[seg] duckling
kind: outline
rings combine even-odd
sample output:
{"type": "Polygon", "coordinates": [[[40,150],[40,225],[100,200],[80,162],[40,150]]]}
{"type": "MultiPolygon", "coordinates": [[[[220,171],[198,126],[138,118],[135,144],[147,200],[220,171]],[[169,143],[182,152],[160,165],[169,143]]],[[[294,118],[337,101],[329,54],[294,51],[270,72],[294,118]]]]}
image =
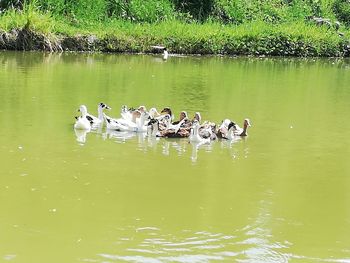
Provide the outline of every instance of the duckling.
{"type": "Polygon", "coordinates": [[[91,127],[91,123],[90,122],[87,118],[87,109],[85,105],[81,105],[78,110],[79,111],[81,112],[81,116],[78,117],[74,117],[76,118],[76,121],[74,125],[74,129],[85,130],[86,130],[90,131],[91,127]]]}

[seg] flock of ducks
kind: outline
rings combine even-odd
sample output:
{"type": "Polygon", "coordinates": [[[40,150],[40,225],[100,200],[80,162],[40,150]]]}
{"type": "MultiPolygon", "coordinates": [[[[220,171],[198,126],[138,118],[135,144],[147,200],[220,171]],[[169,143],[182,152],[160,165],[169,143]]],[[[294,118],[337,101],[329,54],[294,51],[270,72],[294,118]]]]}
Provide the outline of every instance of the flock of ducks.
{"type": "Polygon", "coordinates": [[[82,116],[75,117],[76,121],[73,129],[89,131],[95,128],[102,127],[104,124],[108,130],[123,132],[138,133],[145,133],[151,137],[178,138],[188,138],[190,142],[205,144],[217,139],[233,140],[238,137],[247,136],[247,129],[251,126],[249,119],[245,119],[243,123],[243,127],[239,127],[237,123],[229,119],[224,119],[218,127],[214,122],[206,121],[202,122],[201,115],[199,112],[195,112],[193,119],[189,118],[186,111],[181,111],[180,115],[178,120],[174,121],[174,117],[170,107],[166,107],[159,113],[156,108],[152,108],[147,111],[146,106],[140,106],[136,109],[122,106],[120,118],[113,118],[104,113],[104,110],[112,109],[104,103],[98,103],[98,117],[89,114],[85,105],[81,105],[78,110],[82,116]]]}

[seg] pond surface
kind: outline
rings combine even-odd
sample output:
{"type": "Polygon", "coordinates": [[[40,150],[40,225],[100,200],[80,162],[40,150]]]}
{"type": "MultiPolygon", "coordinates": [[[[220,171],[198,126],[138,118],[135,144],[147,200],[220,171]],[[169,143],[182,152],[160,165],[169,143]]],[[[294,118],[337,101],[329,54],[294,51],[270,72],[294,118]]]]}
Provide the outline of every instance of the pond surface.
{"type": "Polygon", "coordinates": [[[1,169],[0,184],[0,261],[29,263],[46,262],[141,262],[148,263],[171,262],[189,263],[206,262],[350,262],[350,62],[346,60],[324,59],[278,59],[199,57],[170,57],[166,62],[155,56],[138,55],[62,54],[2,52],[0,56],[0,150],[1,169]],[[180,139],[151,139],[141,135],[123,136],[101,130],[76,135],[73,129],[74,117],[80,104],[86,104],[90,113],[96,114],[97,104],[102,101],[113,108],[108,114],[118,118],[121,105],[157,107],[171,106],[177,117],[181,110],[187,110],[192,117],[195,111],[200,111],[204,119],[219,122],[225,118],[231,118],[241,124],[246,117],[250,118],[252,126],[246,139],[231,142],[219,141],[198,147],[180,139]]]}

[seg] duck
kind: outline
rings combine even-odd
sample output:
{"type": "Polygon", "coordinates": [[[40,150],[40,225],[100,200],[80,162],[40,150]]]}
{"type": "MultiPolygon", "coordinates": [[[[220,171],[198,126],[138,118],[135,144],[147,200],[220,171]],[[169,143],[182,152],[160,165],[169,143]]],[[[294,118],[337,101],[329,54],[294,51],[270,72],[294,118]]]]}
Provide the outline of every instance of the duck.
{"type": "Polygon", "coordinates": [[[158,50],[163,50],[163,60],[167,60],[169,55],[169,54],[166,47],[165,46],[157,45],[152,45],[151,48],[158,50]]]}
{"type": "Polygon", "coordinates": [[[200,125],[198,121],[196,120],[194,121],[193,122],[192,129],[191,129],[189,137],[190,142],[196,143],[200,143],[202,144],[206,143],[210,143],[210,138],[204,138],[200,136],[199,131],[200,125]]]}
{"type": "Polygon", "coordinates": [[[179,118],[179,121],[172,122],[172,125],[176,125],[178,124],[182,121],[184,121],[188,120],[188,115],[186,111],[181,111],[179,118]]]}
{"type": "Polygon", "coordinates": [[[193,120],[198,120],[199,124],[201,121],[201,116],[200,112],[195,112],[195,114],[193,118],[193,120]]]}
{"type": "Polygon", "coordinates": [[[221,123],[216,133],[218,139],[219,138],[224,138],[228,132],[228,127],[229,125],[232,121],[229,119],[224,119],[221,123]]]}
{"type": "Polygon", "coordinates": [[[114,119],[105,115],[104,116],[106,121],[107,127],[107,129],[109,129],[121,131],[140,132],[147,132],[147,126],[144,125],[146,120],[149,116],[150,115],[146,112],[142,112],[140,118],[140,122],[136,123],[122,119],[123,118],[118,119],[114,119]]]}
{"type": "Polygon", "coordinates": [[[159,129],[159,120],[154,118],[150,120],[147,124],[147,135],[151,137],[161,137],[161,135],[159,129]]]}
{"type": "Polygon", "coordinates": [[[149,111],[150,118],[152,119],[160,117],[160,114],[155,107],[152,107],[149,111]]]}
{"type": "Polygon", "coordinates": [[[243,123],[243,128],[240,127],[236,124],[235,124],[233,133],[235,137],[236,136],[240,136],[243,137],[248,136],[247,129],[248,131],[248,127],[251,127],[250,120],[246,118],[243,123]]]}
{"type": "Polygon", "coordinates": [[[126,120],[130,120],[131,122],[132,118],[132,111],[135,109],[130,108],[129,110],[127,106],[128,105],[123,105],[121,108],[121,117],[126,120]]]}
{"type": "Polygon", "coordinates": [[[188,119],[182,119],[178,124],[174,125],[170,123],[169,123],[164,131],[162,131],[162,135],[163,137],[172,138],[184,138],[189,137],[190,134],[188,130],[181,128],[181,127],[185,122],[188,119]]]}
{"type": "Polygon", "coordinates": [[[168,114],[171,118],[172,121],[174,118],[174,116],[170,107],[164,107],[160,114],[163,115],[168,114]]]}
{"type": "Polygon", "coordinates": [[[199,133],[199,135],[204,138],[210,138],[211,140],[215,140],[217,139],[216,130],[216,124],[212,122],[206,121],[200,126],[199,133]]]}
{"type": "Polygon", "coordinates": [[[81,116],[77,117],[75,117],[76,119],[76,121],[74,125],[74,129],[83,130],[85,130],[90,131],[91,127],[91,123],[90,122],[87,118],[87,109],[85,105],[81,105],[78,110],[79,111],[81,112],[81,116]]]}
{"type": "Polygon", "coordinates": [[[168,120],[167,124],[166,129],[170,131],[171,130],[173,130],[176,134],[182,126],[187,122],[188,122],[187,112],[186,111],[182,111],[180,115],[180,120],[172,123],[171,122],[168,118],[168,120]]]}
{"type": "Polygon", "coordinates": [[[169,55],[168,52],[166,48],[164,48],[163,51],[163,60],[167,60],[169,55]]]}
{"type": "Polygon", "coordinates": [[[230,121],[229,126],[228,124],[227,131],[224,133],[222,133],[222,137],[221,137],[222,139],[233,140],[234,138],[234,131],[236,130],[236,126],[237,127],[235,122],[230,121]]]}
{"type": "Polygon", "coordinates": [[[139,118],[140,118],[141,113],[146,111],[147,110],[145,106],[142,105],[137,108],[138,109],[131,108],[127,109],[129,108],[125,105],[123,105],[121,109],[121,116],[124,120],[131,121],[135,123],[136,123],[139,118]]]}
{"type": "Polygon", "coordinates": [[[110,110],[111,108],[107,105],[104,103],[102,102],[98,104],[98,117],[96,117],[88,113],[86,113],[86,117],[88,121],[89,121],[92,126],[95,126],[103,124],[104,119],[103,114],[103,110],[106,109],[110,110]]]}

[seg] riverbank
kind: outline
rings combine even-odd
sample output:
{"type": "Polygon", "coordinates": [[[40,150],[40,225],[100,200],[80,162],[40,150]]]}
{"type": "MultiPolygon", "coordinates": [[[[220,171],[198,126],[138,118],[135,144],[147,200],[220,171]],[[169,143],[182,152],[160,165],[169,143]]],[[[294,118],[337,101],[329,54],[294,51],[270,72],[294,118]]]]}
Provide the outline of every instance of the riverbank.
{"type": "Polygon", "coordinates": [[[157,52],[150,47],[154,45],[165,45],[171,53],[190,54],[237,55],[272,56],[325,57],[338,57],[349,56],[350,48],[348,39],[349,31],[343,31],[344,35],[340,35],[335,29],[304,22],[274,24],[256,21],[239,25],[213,23],[186,23],[174,20],[151,24],[147,23],[141,24],[132,23],[127,21],[113,20],[106,22],[80,24],[76,25],[68,24],[48,15],[32,12],[30,17],[14,12],[10,17],[2,16],[0,20],[0,49],[13,50],[41,50],[53,52],[70,51],[111,52],[148,53],[157,52]]]}

